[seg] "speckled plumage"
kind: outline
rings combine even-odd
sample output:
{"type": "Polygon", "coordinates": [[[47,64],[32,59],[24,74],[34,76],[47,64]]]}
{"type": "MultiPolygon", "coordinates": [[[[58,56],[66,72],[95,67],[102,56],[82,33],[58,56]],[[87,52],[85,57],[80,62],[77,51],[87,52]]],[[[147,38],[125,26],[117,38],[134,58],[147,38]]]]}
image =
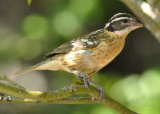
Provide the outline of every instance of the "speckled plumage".
{"type": "MultiPolygon", "coordinates": [[[[116,31],[112,31],[118,27],[114,27],[114,24],[116,25],[118,21],[123,20],[126,18],[133,18],[136,22],[135,18],[128,14],[122,13],[121,15],[120,13],[115,15],[108,21],[113,23],[107,23],[105,27],[102,29],[97,30],[90,33],[81,37],[79,37],[68,42],[63,44],[49,53],[45,55],[46,60],[23,71],[17,73],[19,74],[36,70],[65,70],[69,72],[73,72],[70,70],[77,70],[83,73],[88,76],[90,76],[96,72],[98,71],[109,63],[120,53],[124,46],[126,36],[132,29],[128,30],[122,34],[116,34],[116,31]],[[110,30],[111,26],[114,29],[110,30]]],[[[117,26],[122,26],[121,23],[117,26]]],[[[125,27],[121,27],[122,29],[127,26],[123,26],[125,27]]]]}
{"type": "MultiPolygon", "coordinates": [[[[52,51],[45,56],[46,60],[23,71],[16,73],[17,74],[21,74],[37,70],[64,70],[75,74],[83,78],[85,87],[89,90],[88,85],[90,79],[91,82],[91,75],[95,73],[108,64],[120,53],[123,48],[125,43],[125,39],[128,33],[135,29],[142,27],[142,26],[135,18],[128,14],[122,13],[118,13],[112,17],[103,29],[100,29],[81,37],[79,37],[69,42],[65,43],[52,51]]],[[[102,99],[104,96],[104,92],[103,88],[95,84],[96,87],[100,89],[102,99]]]]}

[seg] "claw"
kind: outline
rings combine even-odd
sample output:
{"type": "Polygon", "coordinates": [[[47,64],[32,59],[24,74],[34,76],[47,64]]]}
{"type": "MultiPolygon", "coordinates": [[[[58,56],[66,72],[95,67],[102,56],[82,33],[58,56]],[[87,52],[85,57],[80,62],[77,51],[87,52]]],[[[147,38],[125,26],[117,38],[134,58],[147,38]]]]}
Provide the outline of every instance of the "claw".
{"type": "Polygon", "coordinates": [[[96,99],[97,102],[101,102],[100,101],[105,99],[105,95],[104,88],[97,84],[91,81],[89,81],[89,83],[95,86],[100,92],[100,97],[97,99],[93,98],[94,102],[96,99]]]}
{"type": "Polygon", "coordinates": [[[77,76],[83,79],[84,84],[85,88],[89,91],[89,84],[91,84],[95,86],[100,92],[100,97],[97,99],[93,98],[92,100],[96,100],[98,102],[105,99],[105,95],[104,88],[93,82],[89,80],[88,80],[86,75],[76,70],[71,70],[72,73],[77,74],[77,76]]]}
{"type": "Polygon", "coordinates": [[[100,92],[101,90],[100,95],[99,99],[101,100],[105,99],[105,93],[103,88],[101,88],[100,92]]]}
{"type": "Polygon", "coordinates": [[[70,70],[74,73],[78,75],[77,76],[83,79],[84,84],[85,88],[89,91],[89,83],[87,78],[86,75],[76,70],[70,70]]]}
{"type": "Polygon", "coordinates": [[[85,75],[83,78],[85,88],[89,91],[89,83],[87,78],[86,77],[85,75]]]}

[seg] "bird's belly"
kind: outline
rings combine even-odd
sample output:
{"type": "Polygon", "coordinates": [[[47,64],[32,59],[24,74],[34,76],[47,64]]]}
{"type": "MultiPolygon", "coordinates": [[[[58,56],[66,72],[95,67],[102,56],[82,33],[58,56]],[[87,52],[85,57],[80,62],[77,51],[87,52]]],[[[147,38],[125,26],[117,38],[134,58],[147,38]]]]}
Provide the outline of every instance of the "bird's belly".
{"type": "Polygon", "coordinates": [[[98,50],[94,53],[91,53],[91,59],[90,63],[92,63],[92,65],[88,65],[87,73],[88,75],[92,75],[94,73],[98,71],[105,66],[111,62],[121,51],[123,47],[116,46],[111,48],[106,47],[97,49],[98,50]]]}
{"type": "Polygon", "coordinates": [[[64,59],[64,62],[62,64],[65,70],[69,71],[71,69],[77,70],[88,75],[91,75],[99,70],[112,61],[121,51],[123,47],[124,46],[116,46],[110,47],[106,45],[102,45],[100,46],[96,49],[90,50],[81,50],[74,52],[72,52],[66,55],[64,59]]]}

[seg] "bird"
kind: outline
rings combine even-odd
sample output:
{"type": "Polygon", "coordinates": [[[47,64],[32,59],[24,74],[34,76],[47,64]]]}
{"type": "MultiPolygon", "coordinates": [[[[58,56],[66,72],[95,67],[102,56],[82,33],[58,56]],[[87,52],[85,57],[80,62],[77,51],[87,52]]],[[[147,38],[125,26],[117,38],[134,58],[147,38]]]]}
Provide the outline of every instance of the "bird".
{"type": "Polygon", "coordinates": [[[51,52],[45,55],[45,60],[22,71],[16,73],[13,75],[18,75],[34,71],[41,70],[52,70],[50,71],[64,70],[70,73],[74,74],[82,80],[86,89],[89,90],[89,85],[92,84],[100,91],[100,95],[99,99],[100,99],[104,100],[105,96],[104,88],[92,81],[92,75],[110,63],[122,50],[124,48],[125,40],[128,34],[133,30],[143,27],[142,23],[137,20],[136,18],[129,14],[125,13],[118,13],[114,15],[113,15],[103,28],[94,31],[90,33],[83,36],[78,37],[68,42],[61,45],[57,48],[55,49],[51,52]]]}

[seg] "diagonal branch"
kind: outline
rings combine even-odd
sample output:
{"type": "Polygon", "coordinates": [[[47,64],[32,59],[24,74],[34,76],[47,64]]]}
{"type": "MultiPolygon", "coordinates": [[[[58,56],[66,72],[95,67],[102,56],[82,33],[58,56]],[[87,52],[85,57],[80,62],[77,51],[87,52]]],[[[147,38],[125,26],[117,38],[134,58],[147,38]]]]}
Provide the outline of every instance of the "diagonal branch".
{"type": "MultiPolygon", "coordinates": [[[[136,114],[136,113],[127,108],[113,99],[106,95],[105,99],[100,101],[95,100],[98,99],[100,95],[100,93],[98,89],[93,85],[91,83],[90,87],[90,91],[86,90],[86,88],[82,85],[72,84],[59,90],[52,92],[54,91],[45,92],[37,91],[33,91],[21,88],[14,87],[10,85],[5,84],[0,82],[0,92],[2,92],[10,95],[13,96],[12,99],[11,103],[39,103],[58,104],[101,104],[106,106],[120,113],[121,114],[136,114]],[[94,100],[91,98],[75,98],[69,97],[75,94],[88,94],[95,98],[94,100]]],[[[1,103],[9,103],[9,101],[1,101],[1,103]]]]}

